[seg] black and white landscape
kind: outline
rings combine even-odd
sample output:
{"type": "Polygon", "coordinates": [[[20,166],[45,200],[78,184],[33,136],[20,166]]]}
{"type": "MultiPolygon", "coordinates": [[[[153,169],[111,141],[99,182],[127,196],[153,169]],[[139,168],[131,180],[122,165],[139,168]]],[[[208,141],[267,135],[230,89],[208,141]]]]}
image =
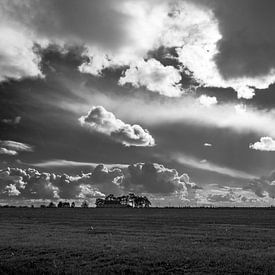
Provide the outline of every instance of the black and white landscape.
{"type": "MultiPolygon", "coordinates": [[[[270,0],[0,0],[0,231],[4,232],[0,238],[0,274],[93,273],[93,258],[103,257],[109,248],[113,261],[116,254],[121,256],[120,268],[112,266],[101,270],[107,273],[191,273],[274,274],[274,221],[266,218],[274,216],[275,190],[275,2],[270,0]],[[179,254],[175,259],[158,255],[160,248],[179,254]],[[209,254],[209,258],[196,266],[195,252],[209,254]],[[69,244],[64,246],[61,238],[66,230],[57,223],[58,219],[68,230],[69,244]],[[76,258],[69,253],[76,253],[87,265],[70,265],[76,258]],[[169,233],[169,223],[175,239],[162,243],[169,233]],[[11,237],[10,232],[19,237],[20,229],[28,242],[11,237]],[[180,239],[186,238],[184,229],[188,234],[188,253],[180,239]],[[43,232],[44,236],[33,235],[32,225],[36,222],[37,232],[43,232]],[[187,231],[182,220],[177,223],[181,216],[192,225],[187,231]],[[127,228],[126,219],[140,226],[127,228]],[[232,266],[233,255],[239,255],[239,262],[232,266]],[[180,255],[187,261],[182,267],[179,263],[180,255]],[[147,230],[147,240],[141,238],[143,230],[147,230]],[[258,242],[252,242],[254,234],[259,234],[258,242]],[[96,225],[95,231],[90,230],[94,218],[96,225]],[[151,248],[149,243],[155,241],[157,247],[151,248]],[[43,269],[37,255],[45,262],[43,269]],[[54,255],[60,255],[59,260],[53,262],[54,255]],[[92,245],[99,249],[87,252],[92,245]],[[202,250],[198,252],[197,243],[201,243],[202,250]],[[142,257],[135,260],[134,251],[142,257]],[[114,236],[125,231],[125,236],[114,236]],[[229,255],[225,261],[222,252],[229,255]],[[37,254],[29,255],[33,248],[37,254]],[[217,224],[210,228],[205,224],[217,224]],[[247,229],[238,232],[243,225],[247,229]],[[89,209],[94,207],[107,209],[89,209]]],[[[96,261],[94,272],[99,274],[103,263],[96,261]]]]}

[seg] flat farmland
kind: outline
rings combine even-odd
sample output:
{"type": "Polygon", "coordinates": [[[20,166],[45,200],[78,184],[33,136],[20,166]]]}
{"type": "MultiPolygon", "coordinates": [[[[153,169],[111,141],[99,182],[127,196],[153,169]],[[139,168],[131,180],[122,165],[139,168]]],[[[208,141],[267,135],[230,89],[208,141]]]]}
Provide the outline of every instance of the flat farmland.
{"type": "Polygon", "coordinates": [[[92,208],[84,209],[79,208],[71,209],[28,209],[20,208],[10,209],[0,208],[0,274],[275,274],[275,209],[153,209],[96,209],[92,208]]]}

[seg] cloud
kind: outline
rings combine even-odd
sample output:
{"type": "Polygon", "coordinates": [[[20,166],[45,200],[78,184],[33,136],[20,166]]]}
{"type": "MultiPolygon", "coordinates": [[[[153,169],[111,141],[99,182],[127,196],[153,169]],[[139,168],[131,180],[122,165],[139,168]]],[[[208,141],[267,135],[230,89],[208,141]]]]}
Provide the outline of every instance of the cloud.
{"type": "Polygon", "coordinates": [[[101,133],[122,144],[126,146],[154,146],[155,142],[153,138],[148,131],[140,126],[135,124],[133,125],[127,124],[120,120],[116,118],[114,114],[105,110],[103,106],[92,107],[92,108],[88,114],[79,118],[81,125],[84,126],[93,131],[101,133]]]}
{"type": "Polygon", "coordinates": [[[237,114],[241,115],[245,115],[247,108],[246,110],[246,105],[242,104],[239,104],[235,105],[235,110],[237,114]]]}
{"type": "MultiPolygon", "coordinates": [[[[99,165],[99,163],[83,162],[66,160],[58,159],[53,159],[55,160],[51,160],[35,163],[24,163],[27,165],[37,167],[45,168],[64,167],[90,167],[94,168],[99,165]]],[[[103,164],[108,168],[114,168],[112,167],[124,168],[128,166],[127,164],[103,164]]]]}
{"type": "Polygon", "coordinates": [[[59,198],[68,199],[88,198],[102,194],[95,188],[91,188],[91,186],[87,184],[81,184],[78,180],[78,178],[71,177],[65,174],[61,175],[58,175],[54,173],[42,173],[35,169],[28,168],[28,169],[11,168],[7,168],[7,169],[0,171],[0,198],[8,198],[16,195],[19,199],[50,199],[54,200],[59,198]],[[87,193],[87,189],[90,189],[90,194],[87,193]],[[81,191],[85,190],[85,194],[81,191]]]}
{"type": "Polygon", "coordinates": [[[207,200],[210,202],[235,202],[235,201],[234,197],[232,193],[229,192],[225,194],[212,194],[208,195],[207,200]]]}
{"type": "Polygon", "coordinates": [[[207,147],[212,147],[212,144],[208,143],[204,143],[204,146],[207,147]]]}
{"type": "Polygon", "coordinates": [[[158,61],[154,59],[150,59],[147,61],[142,60],[136,63],[126,70],[123,76],[119,80],[119,84],[122,85],[129,83],[136,87],[144,86],[149,90],[155,92],[171,97],[176,97],[180,96],[183,92],[180,87],[181,76],[178,70],[171,66],[164,66],[158,61]]]}
{"type": "Polygon", "coordinates": [[[259,141],[249,145],[249,148],[256,150],[263,151],[275,151],[275,140],[273,138],[269,137],[261,137],[259,141]]]}
{"type": "Polygon", "coordinates": [[[201,202],[214,204],[217,205],[225,205],[230,206],[234,205],[243,206],[248,206],[255,205],[255,203],[259,203],[260,204],[265,202],[263,200],[259,200],[253,193],[247,190],[243,190],[242,188],[238,187],[232,187],[224,186],[220,188],[217,188],[217,187],[213,185],[204,194],[201,194],[201,202]]]}
{"type": "MultiPolygon", "coordinates": [[[[254,66],[248,61],[255,60],[255,63],[264,63],[262,59],[255,55],[253,50],[262,51],[263,46],[259,45],[259,40],[254,34],[254,26],[259,32],[260,38],[266,28],[261,29],[257,23],[253,24],[253,16],[247,21],[243,20],[244,16],[240,13],[235,11],[235,5],[230,4],[225,1],[195,1],[191,4],[184,1],[178,7],[173,15],[172,25],[167,25],[169,37],[167,45],[171,46],[173,45],[177,47],[178,60],[193,73],[194,78],[203,86],[208,87],[233,88],[237,93],[239,98],[244,98],[249,99],[253,97],[256,89],[267,89],[275,80],[275,73],[274,66],[268,69],[263,70],[256,75],[242,72],[242,66],[246,67],[248,72],[253,70],[254,66]],[[223,68],[228,67],[231,72],[225,75],[223,68]],[[248,56],[252,57],[243,61],[243,56],[248,56]],[[172,26],[176,26],[180,23],[179,27],[173,29],[172,26]],[[232,22],[232,18],[236,18],[236,22],[232,22]],[[236,57],[232,63],[232,55],[236,57]],[[247,54],[248,47],[252,50],[247,54]],[[245,62],[240,64],[239,60],[245,62]],[[240,56],[241,51],[244,55],[240,56]],[[174,42],[178,42],[176,46],[174,42]],[[226,61],[222,58],[226,57],[226,61]]],[[[255,8],[246,1],[245,2],[243,9],[250,10],[255,8]]],[[[259,15],[258,10],[259,8],[254,10],[254,14],[259,15]]],[[[265,18],[261,18],[258,22],[265,22],[265,18]]]]}
{"type": "Polygon", "coordinates": [[[181,164],[198,169],[213,172],[220,174],[229,176],[233,178],[248,179],[252,179],[256,177],[254,175],[241,171],[227,167],[221,166],[217,164],[207,161],[208,162],[203,161],[203,163],[201,160],[182,154],[176,153],[171,156],[171,159],[176,161],[181,164]]]}
{"type": "Polygon", "coordinates": [[[275,6],[273,1],[268,1],[264,3],[256,0],[245,0],[239,3],[239,10],[236,9],[235,3],[224,0],[220,1],[210,1],[206,4],[206,1],[200,1],[200,3],[208,5],[215,15],[219,23],[219,29],[223,37],[218,44],[218,53],[215,59],[221,74],[227,79],[241,76],[250,78],[259,79],[270,74],[272,69],[274,75],[274,50],[275,40],[273,35],[271,35],[274,31],[274,18],[272,12],[275,6]],[[246,11],[244,15],[242,9],[246,11]]]}
{"type": "Polygon", "coordinates": [[[0,140],[0,146],[2,146],[13,150],[20,151],[32,151],[33,149],[33,147],[27,144],[19,142],[8,140],[0,140]]]}
{"type": "Polygon", "coordinates": [[[217,99],[218,98],[209,96],[203,95],[201,95],[198,100],[199,100],[200,104],[201,104],[206,107],[211,107],[213,105],[217,104],[217,99]]]}
{"type": "Polygon", "coordinates": [[[2,122],[9,125],[18,125],[21,121],[22,117],[21,119],[21,116],[16,116],[15,118],[11,119],[2,119],[1,122],[2,122]]]}
{"type": "Polygon", "coordinates": [[[0,148],[0,154],[8,155],[12,155],[13,156],[18,154],[17,151],[13,150],[10,150],[6,148],[1,147],[3,148],[0,148]]]}
{"type": "MultiPolygon", "coordinates": [[[[7,27],[3,26],[1,20],[0,23],[0,80],[1,82],[10,78],[19,79],[26,77],[35,77],[42,76],[42,74],[39,67],[40,59],[39,55],[34,51],[34,43],[31,38],[24,35],[19,29],[7,27]]],[[[0,9],[0,17],[2,13],[0,9]]]]}
{"type": "Polygon", "coordinates": [[[180,198],[193,199],[196,191],[199,187],[194,183],[190,182],[189,176],[186,174],[179,175],[175,169],[169,169],[160,164],[144,163],[132,164],[126,168],[108,168],[104,165],[97,165],[90,173],[71,176],[66,174],[42,173],[35,169],[30,168],[26,169],[12,168],[8,168],[0,171],[0,198],[12,198],[15,196],[19,199],[77,199],[101,197],[111,193],[117,195],[133,192],[155,195],[174,195],[180,198]]]}
{"type": "Polygon", "coordinates": [[[125,171],[124,176],[119,178],[118,181],[125,190],[129,190],[130,192],[145,193],[158,195],[163,196],[167,196],[172,195],[179,198],[184,199],[194,200],[195,192],[199,188],[195,183],[191,182],[189,176],[185,174],[180,175],[175,169],[171,169],[167,168],[162,165],[155,163],[138,163],[129,166],[127,170],[125,171]]]}
{"type": "Polygon", "coordinates": [[[272,199],[275,199],[275,177],[274,172],[270,175],[266,177],[256,178],[251,181],[247,185],[242,188],[245,190],[250,190],[254,192],[258,197],[263,198],[268,197],[272,199]]]}
{"type": "Polygon", "coordinates": [[[33,151],[33,147],[27,144],[22,143],[14,141],[8,140],[0,140],[0,154],[13,155],[13,156],[18,154],[18,152],[22,151],[29,152],[33,151]]]}
{"type": "Polygon", "coordinates": [[[87,50],[84,54],[88,59],[79,68],[81,72],[100,75],[103,69],[125,66],[129,67],[121,78],[120,83],[131,83],[137,86],[144,86],[152,91],[171,96],[178,96],[182,93],[179,84],[181,70],[188,69],[192,74],[195,80],[203,86],[209,87],[232,88],[238,93],[239,98],[252,98],[256,89],[267,89],[275,80],[275,65],[272,57],[274,52],[274,40],[271,34],[274,21],[273,17],[270,13],[273,7],[272,3],[265,5],[258,3],[249,4],[247,0],[241,3],[242,10],[247,10],[246,15],[236,11],[234,5],[225,1],[192,1],[160,0],[144,1],[124,0],[117,2],[105,0],[90,1],[84,0],[77,3],[72,0],[25,1],[5,0],[0,4],[1,28],[2,37],[0,45],[1,70],[0,79],[42,76],[39,66],[40,57],[34,46],[39,43],[43,48],[49,44],[70,45],[84,45],[87,50]],[[173,57],[180,63],[182,68],[175,68],[171,66],[164,66],[153,59],[148,60],[148,53],[156,50],[160,47],[175,48],[177,55],[173,57]],[[263,46],[259,41],[266,41],[263,46]],[[258,10],[264,10],[259,15],[258,10]]]}
{"type": "MultiPolygon", "coordinates": [[[[196,127],[202,127],[208,129],[212,129],[228,130],[233,133],[239,135],[246,135],[255,134],[258,136],[269,136],[275,139],[275,128],[270,126],[275,119],[275,109],[259,108],[250,104],[245,106],[240,105],[239,111],[236,111],[236,104],[227,102],[214,105],[210,108],[206,108],[198,102],[197,98],[190,95],[178,98],[159,98],[155,97],[145,98],[137,94],[134,96],[127,96],[127,104],[123,104],[124,99],[117,95],[110,97],[104,95],[99,91],[92,97],[88,88],[84,88],[80,90],[85,102],[74,103],[63,101],[61,107],[79,116],[92,105],[103,105],[108,109],[116,110],[116,115],[122,120],[126,120],[131,124],[136,122],[137,118],[141,125],[146,125],[149,129],[153,129],[174,124],[196,127]]],[[[112,92],[109,89],[108,93],[112,92]]]]}

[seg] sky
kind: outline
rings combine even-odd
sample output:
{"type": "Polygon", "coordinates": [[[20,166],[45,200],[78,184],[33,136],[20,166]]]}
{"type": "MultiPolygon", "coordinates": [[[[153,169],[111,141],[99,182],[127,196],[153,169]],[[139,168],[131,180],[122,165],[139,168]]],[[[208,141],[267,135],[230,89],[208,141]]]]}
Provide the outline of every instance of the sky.
{"type": "Polygon", "coordinates": [[[93,203],[95,199],[109,194],[120,195],[132,192],[148,196],[154,206],[197,206],[204,205],[227,206],[269,206],[275,204],[275,125],[275,32],[274,1],[238,0],[223,0],[78,0],[3,0],[0,4],[0,204],[39,204],[43,202],[63,200],[80,202],[86,200],[93,203]]]}

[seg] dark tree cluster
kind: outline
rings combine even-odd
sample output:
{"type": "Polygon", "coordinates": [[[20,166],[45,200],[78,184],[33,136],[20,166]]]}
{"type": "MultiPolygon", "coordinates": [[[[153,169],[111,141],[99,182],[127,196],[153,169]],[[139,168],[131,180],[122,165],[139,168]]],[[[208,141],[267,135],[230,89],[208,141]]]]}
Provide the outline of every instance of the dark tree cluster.
{"type": "Polygon", "coordinates": [[[105,199],[100,198],[96,199],[95,203],[97,208],[104,207],[123,207],[142,208],[146,208],[150,207],[151,203],[147,197],[145,196],[138,196],[132,193],[128,194],[130,195],[125,195],[117,197],[116,197],[112,194],[108,195],[105,199]]]}
{"type": "Polygon", "coordinates": [[[59,201],[57,205],[53,202],[50,202],[47,206],[43,205],[41,205],[41,208],[75,208],[75,202],[73,202],[70,204],[69,202],[65,202],[59,201]]]}

